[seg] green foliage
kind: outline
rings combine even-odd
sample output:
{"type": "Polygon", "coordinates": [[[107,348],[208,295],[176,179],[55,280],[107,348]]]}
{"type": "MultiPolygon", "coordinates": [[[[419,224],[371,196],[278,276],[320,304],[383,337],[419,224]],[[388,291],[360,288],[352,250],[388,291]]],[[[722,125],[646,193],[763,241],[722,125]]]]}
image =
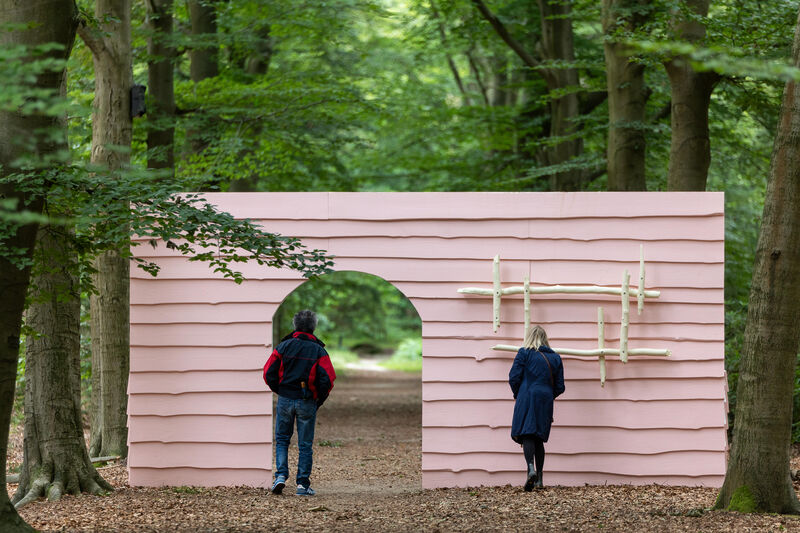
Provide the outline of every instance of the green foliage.
{"type": "Polygon", "coordinates": [[[375,276],[351,271],[339,271],[307,281],[286,297],[273,318],[273,344],[277,345],[280,339],[292,331],[292,318],[296,312],[309,308],[318,314],[318,326],[315,334],[334,349],[346,348],[371,353],[393,349],[400,341],[421,331],[421,321],[411,302],[389,283],[375,276]]]}
{"type": "MultiPolygon", "coordinates": [[[[589,92],[606,90],[599,3],[586,0],[571,2],[576,58],[572,64],[547,62],[542,67],[577,67],[581,85],[549,92],[539,70],[525,67],[468,0],[331,0],[324,2],[280,2],[273,0],[217,1],[217,34],[187,36],[188,16],[185,3],[175,4],[175,61],[177,116],[136,119],[130,169],[112,174],[87,166],[91,151],[92,55],[79,39],[68,61],[68,99],[35,89],[36,76],[62,68],[47,46],[34,51],[8,45],[0,50],[0,110],[54,117],[69,113],[70,152],[38,159],[29,139],[20,139],[33,157],[19,158],[7,180],[38,194],[49,193],[46,215],[15,211],[14,201],[0,197],[0,255],[22,263],[20,251],[3,248],[2,235],[20,223],[49,221],[76,225],[75,245],[82,257],[84,282],[92,255],[114,247],[128,252],[131,233],[139,235],[138,246],[162,238],[175,251],[208,263],[222,275],[238,281],[237,265],[252,256],[267,265],[296,267],[312,278],[332,267],[322,250],[306,250],[294,239],[270,234],[212,209],[194,195],[175,195],[180,191],[219,189],[275,191],[346,190],[547,190],[547,176],[557,170],[585,169],[599,176],[585,188],[603,191],[608,114],[604,102],[578,116],[584,154],[554,167],[542,165],[542,150],[563,139],[550,136],[549,103],[567,92],[577,92],[583,104],[589,92]],[[138,171],[146,159],[146,128],[171,123],[176,126],[176,180],[138,171]],[[196,84],[189,79],[189,48],[218,48],[220,75],[196,84]],[[249,67],[258,60],[265,65],[260,71],[249,67]]],[[[646,65],[647,121],[636,125],[646,132],[648,190],[665,190],[669,156],[670,84],[660,63],[681,54],[696,67],[723,74],[710,103],[712,156],[708,189],[726,191],[725,259],[726,355],[732,417],[753,260],[771,148],[784,81],[798,75],[788,64],[798,2],[713,1],[708,17],[697,17],[681,0],[656,0],[647,6],[652,15],[639,31],[620,34],[639,50],[637,60],[646,65]],[[708,30],[704,41],[687,43],[674,34],[676,17],[702,22],[708,30]]],[[[275,317],[274,343],[291,330],[291,314],[306,307],[320,313],[319,335],[332,346],[373,351],[394,350],[405,338],[419,335],[419,318],[407,300],[380,279],[348,272],[339,272],[306,282],[285,300],[275,317]]],[[[542,35],[537,3],[515,0],[492,0],[490,6],[514,38],[532,51],[542,35]]],[[[145,6],[139,2],[133,9],[134,79],[147,83],[145,6]]],[[[800,377],[795,398],[795,439],[800,438],[800,377]]],[[[158,266],[146,260],[141,266],[155,274],[158,266]]],[[[78,2],[87,15],[91,2],[78,2]]]]}
{"type": "Polygon", "coordinates": [[[421,372],[422,368],[422,340],[420,337],[404,339],[389,359],[381,363],[382,366],[388,369],[405,371],[406,372],[421,372]]]}
{"type": "Polygon", "coordinates": [[[345,375],[348,373],[347,366],[351,364],[357,364],[359,361],[359,356],[355,352],[344,349],[337,349],[327,349],[332,364],[338,376],[345,375]]]}

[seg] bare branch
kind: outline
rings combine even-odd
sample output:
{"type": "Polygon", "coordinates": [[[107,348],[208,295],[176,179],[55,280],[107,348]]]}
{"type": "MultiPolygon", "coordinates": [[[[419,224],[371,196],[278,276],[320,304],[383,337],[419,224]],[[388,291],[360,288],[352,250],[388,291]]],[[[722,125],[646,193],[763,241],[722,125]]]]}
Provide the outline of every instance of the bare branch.
{"type": "Polygon", "coordinates": [[[487,89],[483,83],[480,72],[479,67],[476,62],[472,55],[472,51],[470,48],[466,53],[470,66],[477,83],[482,95],[485,105],[489,107],[490,103],[488,97],[487,89]]]}
{"type": "Polygon", "coordinates": [[[92,28],[88,25],[86,20],[82,17],[80,20],[77,31],[81,38],[94,55],[97,56],[101,55],[107,52],[105,41],[102,36],[98,33],[96,29],[92,28]]]}
{"type": "Polygon", "coordinates": [[[523,61],[526,65],[532,68],[537,68],[540,63],[536,58],[525,50],[521,44],[512,37],[505,26],[491,11],[482,0],[472,0],[472,2],[484,18],[490,23],[497,33],[503,40],[523,61]]]}
{"type": "MultiPolygon", "coordinates": [[[[456,65],[450,54],[446,53],[447,62],[452,73],[455,81],[464,99],[464,103],[468,106],[471,106],[471,101],[466,91],[456,65]]],[[[433,18],[437,20],[437,23],[441,41],[445,50],[447,50],[447,37],[444,22],[440,16],[434,0],[430,0],[430,5],[433,18]]]]}
{"type": "Polygon", "coordinates": [[[580,114],[585,115],[592,111],[606,100],[608,96],[607,91],[592,91],[581,96],[580,103],[580,114]]]}

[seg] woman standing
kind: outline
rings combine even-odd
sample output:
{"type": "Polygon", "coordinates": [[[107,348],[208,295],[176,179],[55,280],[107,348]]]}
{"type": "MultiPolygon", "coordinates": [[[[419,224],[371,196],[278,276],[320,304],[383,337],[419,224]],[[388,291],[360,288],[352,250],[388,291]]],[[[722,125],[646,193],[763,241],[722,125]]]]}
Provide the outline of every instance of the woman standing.
{"type": "Polygon", "coordinates": [[[553,418],[553,409],[554,399],[565,391],[561,357],[550,348],[545,330],[537,325],[529,331],[522,348],[518,351],[509,374],[509,381],[515,401],[511,431],[511,438],[522,446],[528,470],[524,491],[531,491],[532,487],[543,488],[542,470],[545,456],[544,443],[548,440],[553,418]]]}

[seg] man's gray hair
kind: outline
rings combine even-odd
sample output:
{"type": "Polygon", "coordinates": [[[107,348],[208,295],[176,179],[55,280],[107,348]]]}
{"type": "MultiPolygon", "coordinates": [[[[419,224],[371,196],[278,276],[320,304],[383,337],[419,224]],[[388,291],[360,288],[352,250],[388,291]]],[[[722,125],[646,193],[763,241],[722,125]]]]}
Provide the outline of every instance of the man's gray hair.
{"type": "Polygon", "coordinates": [[[307,333],[313,333],[317,325],[317,316],[312,310],[302,310],[294,315],[293,320],[293,326],[295,330],[307,333]]]}

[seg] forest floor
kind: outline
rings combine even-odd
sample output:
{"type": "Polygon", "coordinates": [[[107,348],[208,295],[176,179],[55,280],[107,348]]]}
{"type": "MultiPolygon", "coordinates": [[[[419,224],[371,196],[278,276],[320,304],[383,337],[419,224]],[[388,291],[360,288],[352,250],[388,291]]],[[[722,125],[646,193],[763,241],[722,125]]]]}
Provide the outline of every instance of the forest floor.
{"type": "MultiPolygon", "coordinates": [[[[19,510],[24,520],[42,531],[178,531],[187,532],[246,531],[525,531],[607,532],[722,531],[800,531],[800,517],[776,515],[748,515],[708,510],[713,504],[718,490],[698,487],[623,486],[551,487],[527,494],[516,486],[421,490],[421,386],[419,374],[351,370],[341,378],[318,417],[312,485],[317,491],[316,497],[294,497],[293,472],[282,496],[271,495],[265,489],[176,487],[154,488],[129,487],[125,467],[115,464],[100,471],[117,490],[106,496],[64,497],[60,502],[37,501],[19,510]]],[[[9,469],[21,462],[21,428],[12,430],[9,469]]],[[[289,453],[296,463],[296,447],[289,453]]],[[[9,485],[11,495],[17,487],[9,485]]]]}

